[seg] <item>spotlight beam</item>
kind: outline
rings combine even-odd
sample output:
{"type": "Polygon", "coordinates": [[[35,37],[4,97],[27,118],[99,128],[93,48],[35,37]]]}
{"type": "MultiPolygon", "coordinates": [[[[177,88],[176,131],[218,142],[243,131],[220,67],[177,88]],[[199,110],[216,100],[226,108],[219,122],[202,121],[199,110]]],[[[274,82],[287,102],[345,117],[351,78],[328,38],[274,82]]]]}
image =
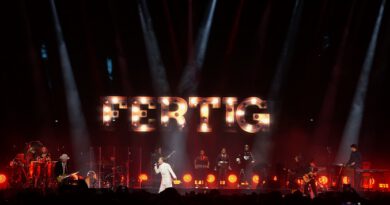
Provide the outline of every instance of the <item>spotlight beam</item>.
{"type": "Polygon", "coordinates": [[[193,61],[194,56],[192,55],[194,54],[193,47],[193,17],[192,12],[193,4],[192,0],[188,0],[188,22],[187,31],[188,35],[187,40],[187,51],[188,49],[187,56],[187,61],[189,62],[193,61]]]}
{"type": "Polygon", "coordinates": [[[272,118],[272,125],[268,134],[260,135],[258,134],[257,138],[258,138],[254,145],[255,150],[254,154],[258,161],[263,162],[268,162],[270,158],[270,154],[272,149],[273,149],[273,145],[269,138],[272,136],[274,129],[272,128],[276,125],[281,108],[280,103],[276,104],[276,102],[280,100],[279,98],[281,91],[283,82],[288,72],[288,66],[291,59],[295,44],[295,41],[298,31],[302,14],[303,6],[303,0],[295,0],[295,2],[290,22],[288,29],[286,38],[283,45],[274,76],[269,93],[268,98],[269,100],[273,100],[268,103],[269,111],[273,117],[272,118]]]}
{"type": "Polygon", "coordinates": [[[53,16],[57,40],[58,46],[59,58],[61,65],[61,69],[64,82],[66,99],[68,115],[68,119],[70,124],[70,130],[72,142],[73,154],[77,167],[80,168],[84,163],[82,156],[83,152],[89,150],[89,136],[83,112],[81,106],[81,104],[77,87],[74,77],[71,64],[66,45],[63,35],[61,26],[59,18],[57,13],[56,6],[54,0],[51,0],[50,3],[53,16]]]}
{"type": "MultiPolygon", "coordinates": [[[[47,67],[46,64],[48,59],[47,52],[45,58],[42,58],[42,53],[41,56],[43,62],[41,65],[38,60],[38,55],[35,48],[32,37],[31,26],[30,20],[27,15],[26,3],[21,1],[20,4],[23,20],[25,24],[25,28],[24,32],[26,36],[27,40],[28,51],[28,55],[30,63],[33,69],[33,75],[35,97],[34,99],[38,115],[37,116],[36,121],[40,123],[48,123],[50,116],[44,113],[50,113],[49,110],[50,105],[48,102],[49,97],[44,82],[47,81],[47,87],[51,90],[51,81],[48,74],[45,79],[41,66],[45,66],[44,67],[46,71],[47,67]]],[[[40,128],[39,132],[44,132],[45,128],[38,127],[40,128]]]]}
{"type": "Polygon", "coordinates": [[[208,41],[211,28],[217,0],[211,0],[208,7],[207,14],[204,19],[199,30],[195,47],[195,56],[193,60],[188,62],[186,66],[182,77],[179,84],[179,93],[189,95],[187,94],[192,94],[196,92],[198,87],[199,81],[198,77],[202,68],[207,48],[208,41]]]}
{"type": "Polygon", "coordinates": [[[238,32],[239,25],[240,23],[241,15],[245,1],[244,0],[240,0],[239,5],[236,12],[235,19],[233,23],[233,27],[230,33],[229,37],[228,46],[225,55],[226,58],[230,57],[233,51],[234,47],[238,32]]]}
{"type": "Polygon", "coordinates": [[[360,75],[357,86],[354,96],[352,105],[348,119],[346,125],[344,129],[342,140],[339,147],[337,158],[337,162],[344,162],[348,159],[348,155],[349,151],[348,149],[349,145],[354,143],[356,144],[358,143],[359,135],[360,130],[364,112],[365,99],[368,87],[369,82],[369,78],[373,63],[377,44],[377,41],[381,26],[383,17],[386,0],[382,0],[380,8],[376,20],[370,41],[360,75]]]}
{"type": "Polygon", "coordinates": [[[132,89],[129,81],[128,62],[125,53],[124,44],[122,38],[120,34],[120,31],[118,23],[118,12],[114,4],[116,2],[112,1],[108,1],[108,5],[110,13],[112,16],[112,22],[114,30],[115,39],[114,40],[116,56],[116,60],[118,67],[117,65],[120,75],[120,80],[122,87],[123,90],[126,95],[130,95],[132,93],[132,89]]]}
{"type": "Polygon", "coordinates": [[[146,0],[138,0],[138,9],[142,27],[142,29],[144,36],[144,42],[145,42],[148,59],[149,67],[151,71],[153,86],[154,84],[155,92],[160,96],[169,95],[170,89],[166,74],[166,71],[160,56],[159,48],[153,27],[151,17],[148,8],[146,0]]]}
{"type": "Polygon", "coordinates": [[[166,16],[167,20],[169,33],[170,35],[170,39],[172,46],[173,53],[175,65],[176,65],[176,69],[177,69],[181,68],[182,62],[180,57],[179,50],[176,39],[177,39],[173,26],[172,18],[170,12],[168,5],[167,0],[165,0],[163,1],[164,9],[164,15],[166,16]]]}
{"type": "Polygon", "coordinates": [[[287,73],[288,67],[293,51],[295,44],[295,40],[297,35],[303,8],[303,0],[296,0],[294,6],[293,11],[288,30],[287,35],[282,48],[278,63],[276,67],[276,72],[274,76],[270,91],[269,98],[273,100],[278,100],[281,90],[283,81],[287,73]]]}
{"type": "MultiPolygon", "coordinates": [[[[331,79],[328,85],[323,102],[320,113],[318,123],[319,126],[316,128],[314,136],[319,143],[318,144],[329,143],[325,142],[325,141],[330,134],[332,129],[331,124],[332,119],[334,112],[334,108],[336,104],[336,97],[338,88],[340,81],[340,75],[342,62],[345,56],[345,52],[350,32],[351,25],[355,9],[355,5],[356,1],[355,0],[351,9],[350,9],[346,25],[344,29],[342,37],[341,44],[338,49],[335,63],[332,68],[331,79]]],[[[317,147],[313,147],[313,149],[317,149],[317,147]]]]}

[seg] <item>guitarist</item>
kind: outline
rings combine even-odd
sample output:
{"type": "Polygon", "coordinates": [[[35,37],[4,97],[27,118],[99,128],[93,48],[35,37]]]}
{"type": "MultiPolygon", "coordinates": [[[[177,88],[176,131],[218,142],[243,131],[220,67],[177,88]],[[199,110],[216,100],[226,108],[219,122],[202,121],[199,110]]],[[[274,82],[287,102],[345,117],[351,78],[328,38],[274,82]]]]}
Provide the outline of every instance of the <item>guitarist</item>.
{"type": "Polygon", "coordinates": [[[318,170],[318,169],[314,161],[312,159],[307,167],[306,166],[305,173],[302,178],[303,178],[304,186],[304,194],[308,196],[310,196],[309,187],[310,186],[315,198],[317,195],[316,178],[318,170]]]}
{"type": "Polygon", "coordinates": [[[301,179],[302,176],[305,172],[305,164],[303,163],[303,159],[302,155],[298,154],[300,155],[295,155],[293,159],[294,159],[292,168],[291,168],[287,170],[288,178],[288,182],[289,180],[288,186],[291,190],[292,193],[300,189],[300,184],[298,184],[298,179],[301,179]]]}
{"type": "MultiPolygon", "coordinates": [[[[59,157],[59,161],[57,161],[55,165],[54,174],[57,180],[58,179],[62,179],[60,178],[69,174],[68,161],[70,158],[67,154],[63,154],[59,157]]],[[[61,181],[62,183],[62,180],[58,180],[61,181]]]]}

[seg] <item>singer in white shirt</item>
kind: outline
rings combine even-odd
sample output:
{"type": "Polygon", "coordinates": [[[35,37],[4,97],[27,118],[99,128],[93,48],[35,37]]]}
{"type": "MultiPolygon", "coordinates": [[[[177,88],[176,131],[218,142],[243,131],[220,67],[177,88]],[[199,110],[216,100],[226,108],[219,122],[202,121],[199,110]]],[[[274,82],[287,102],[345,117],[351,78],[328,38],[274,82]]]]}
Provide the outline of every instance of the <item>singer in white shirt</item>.
{"type": "Polygon", "coordinates": [[[158,167],[156,163],[154,167],[156,174],[162,173],[161,174],[162,177],[161,184],[159,189],[159,193],[163,191],[167,188],[168,188],[172,187],[172,178],[176,180],[177,178],[171,167],[168,163],[165,163],[163,157],[160,157],[158,160],[158,167]]]}

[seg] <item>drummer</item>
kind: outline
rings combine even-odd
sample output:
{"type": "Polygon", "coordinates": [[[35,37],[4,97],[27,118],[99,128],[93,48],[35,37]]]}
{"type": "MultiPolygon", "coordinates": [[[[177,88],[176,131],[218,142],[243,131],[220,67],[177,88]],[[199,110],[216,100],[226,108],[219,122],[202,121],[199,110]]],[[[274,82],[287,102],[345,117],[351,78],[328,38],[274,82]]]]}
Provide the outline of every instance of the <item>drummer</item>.
{"type": "MultiPolygon", "coordinates": [[[[36,182],[45,187],[48,185],[50,177],[51,177],[51,168],[52,170],[51,158],[50,154],[47,148],[48,147],[43,146],[40,150],[40,154],[37,158],[38,164],[39,164],[39,168],[36,170],[38,171],[37,176],[36,182]]],[[[35,184],[36,187],[39,184],[35,184]]]]}
{"type": "Polygon", "coordinates": [[[41,150],[40,154],[37,159],[37,161],[41,162],[42,163],[50,162],[51,161],[51,157],[49,152],[47,148],[47,146],[46,148],[45,146],[41,148],[41,150]]]}

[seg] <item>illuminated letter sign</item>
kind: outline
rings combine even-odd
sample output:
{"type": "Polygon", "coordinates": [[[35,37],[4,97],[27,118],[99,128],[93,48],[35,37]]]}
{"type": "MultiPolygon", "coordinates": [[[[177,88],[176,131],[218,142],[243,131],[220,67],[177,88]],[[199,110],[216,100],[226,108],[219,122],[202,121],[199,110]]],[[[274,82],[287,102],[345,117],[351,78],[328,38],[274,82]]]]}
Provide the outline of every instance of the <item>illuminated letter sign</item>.
{"type": "Polygon", "coordinates": [[[102,121],[105,126],[110,126],[116,121],[119,116],[120,110],[127,110],[130,120],[132,130],[139,132],[150,132],[154,130],[156,125],[155,120],[148,115],[148,111],[156,109],[156,100],[161,105],[160,115],[160,120],[162,127],[167,127],[169,123],[170,119],[174,120],[177,124],[179,128],[184,128],[186,124],[186,115],[188,108],[199,108],[200,119],[200,123],[198,127],[198,132],[212,132],[212,128],[209,122],[210,118],[210,109],[219,109],[223,103],[225,110],[225,123],[228,128],[233,128],[237,122],[238,127],[244,131],[250,133],[255,133],[268,130],[270,122],[270,115],[267,111],[267,102],[257,97],[250,97],[243,100],[239,103],[236,97],[225,97],[221,99],[220,97],[189,97],[189,104],[185,99],[178,97],[160,97],[156,99],[152,97],[144,96],[129,97],[119,96],[108,96],[104,97],[102,111],[102,121]],[[261,112],[248,111],[251,106],[257,110],[261,110],[261,112]]]}

